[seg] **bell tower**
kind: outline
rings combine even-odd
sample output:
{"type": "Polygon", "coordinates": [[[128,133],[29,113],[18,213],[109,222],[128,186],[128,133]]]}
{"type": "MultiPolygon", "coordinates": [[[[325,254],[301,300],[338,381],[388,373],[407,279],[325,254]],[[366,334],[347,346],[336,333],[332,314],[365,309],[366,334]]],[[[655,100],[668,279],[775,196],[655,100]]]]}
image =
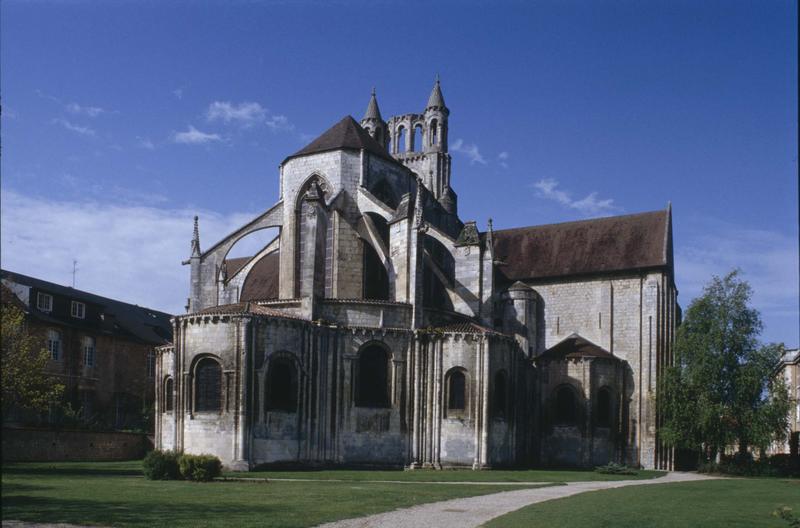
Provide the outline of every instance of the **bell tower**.
{"type": "Polygon", "coordinates": [[[448,123],[449,111],[444,102],[438,75],[423,112],[419,114],[414,113],[392,116],[385,125],[389,135],[388,149],[391,155],[410,169],[420,178],[425,186],[448,213],[457,214],[457,197],[450,185],[451,158],[448,152],[448,123]]]}

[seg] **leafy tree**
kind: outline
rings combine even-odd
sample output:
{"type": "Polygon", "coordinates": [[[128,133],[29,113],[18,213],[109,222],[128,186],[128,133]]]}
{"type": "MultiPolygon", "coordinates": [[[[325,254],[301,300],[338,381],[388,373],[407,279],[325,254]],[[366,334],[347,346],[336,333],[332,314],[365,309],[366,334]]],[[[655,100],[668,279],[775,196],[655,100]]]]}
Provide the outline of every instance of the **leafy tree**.
{"type": "Polygon", "coordinates": [[[749,306],[752,290],[736,269],[722,278],[713,277],[701,296],[692,301],[677,332],[674,348],[675,364],[665,370],[659,390],[664,419],[659,435],[668,445],[702,452],[709,461],[728,446],[738,445],[740,453],[745,454],[750,446],[765,450],[772,441],[785,439],[791,402],[783,379],[773,376],[774,369],[783,352],[783,345],[759,345],[758,338],[763,326],[758,311],[749,306]]]}
{"type": "Polygon", "coordinates": [[[2,314],[1,342],[2,350],[2,410],[4,422],[11,410],[22,408],[41,412],[47,410],[50,404],[58,402],[63,392],[63,386],[57,383],[52,377],[47,375],[44,370],[49,358],[48,351],[43,347],[41,338],[31,334],[25,322],[25,314],[20,308],[10,303],[2,303],[2,314]]]}

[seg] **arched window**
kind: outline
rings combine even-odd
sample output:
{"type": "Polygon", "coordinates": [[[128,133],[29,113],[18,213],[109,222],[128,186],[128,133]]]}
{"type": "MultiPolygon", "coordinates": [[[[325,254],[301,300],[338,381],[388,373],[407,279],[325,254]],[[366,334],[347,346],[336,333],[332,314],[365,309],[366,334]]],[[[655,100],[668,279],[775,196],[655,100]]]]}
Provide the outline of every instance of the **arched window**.
{"type": "Polygon", "coordinates": [[[596,397],[595,408],[596,426],[606,428],[611,427],[612,423],[612,397],[611,390],[605,387],[598,390],[596,397]]]}
{"type": "Polygon", "coordinates": [[[396,137],[397,143],[397,153],[401,153],[406,151],[406,131],[405,127],[401,126],[397,129],[396,137]]]}
{"type": "Polygon", "coordinates": [[[222,411],[222,406],[221,390],[222,388],[222,370],[220,364],[215,359],[209,358],[204,358],[199,361],[195,369],[195,411],[199,412],[210,411],[222,411]]]}
{"type": "Polygon", "coordinates": [[[297,297],[310,294],[323,297],[330,291],[333,256],[333,244],[329,243],[333,236],[332,220],[321,205],[329,194],[329,185],[320,175],[312,175],[303,185],[298,193],[295,214],[296,226],[295,272],[295,293],[297,297]]]}
{"type": "Polygon", "coordinates": [[[424,151],[423,129],[421,125],[414,126],[413,145],[413,151],[420,152],[424,151]]]}
{"type": "Polygon", "coordinates": [[[446,376],[447,404],[447,415],[450,416],[464,414],[466,411],[467,400],[466,395],[466,380],[465,371],[460,368],[454,368],[449,371],[446,376]]]}
{"type": "Polygon", "coordinates": [[[360,407],[385,408],[390,407],[389,390],[389,358],[387,352],[381,347],[377,345],[371,345],[362,350],[358,360],[356,405],[360,407]]]}
{"type": "Polygon", "coordinates": [[[563,386],[556,390],[555,415],[555,424],[560,425],[575,425],[577,422],[577,399],[574,390],[568,386],[563,386]]]}
{"type": "Polygon", "coordinates": [[[438,140],[438,121],[435,119],[430,122],[429,127],[429,145],[433,146],[437,144],[438,140]]]}
{"type": "Polygon", "coordinates": [[[271,361],[268,368],[266,385],[265,389],[266,393],[266,401],[265,409],[268,411],[280,411],[293,413],[297,411],[297,372],[294,364],[289,358],[278,358],[271,361]]]}
{"type": "Polygon", "coordinates": [[[174,380],[170,377],[166,377],[164,384],[164,391],[163,408],[165,412],[173,411],[174,407],[174,380]]]}
{"type": "Polygon", "coordinates": [[[507,403],[507,391],[506,372],[503,370],[497,372],[494,379],[493,395],[494,411],[495,416],[502,417],[506,417],[507,403]]]}

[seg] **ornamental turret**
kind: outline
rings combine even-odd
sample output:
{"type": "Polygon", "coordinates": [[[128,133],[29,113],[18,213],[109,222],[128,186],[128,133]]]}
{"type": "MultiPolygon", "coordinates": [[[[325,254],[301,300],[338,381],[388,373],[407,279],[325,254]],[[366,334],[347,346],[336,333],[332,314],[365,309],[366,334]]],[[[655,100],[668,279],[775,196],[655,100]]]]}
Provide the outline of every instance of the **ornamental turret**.
{"type": "Polygon", "coordinates": [[[387,127],[381,116],[376,96],[375,89],[373,88],[370,100],[367,107],[365,114],[360,123],[361,125],[378,143],[386,148],[388,140],[387,127]]]}

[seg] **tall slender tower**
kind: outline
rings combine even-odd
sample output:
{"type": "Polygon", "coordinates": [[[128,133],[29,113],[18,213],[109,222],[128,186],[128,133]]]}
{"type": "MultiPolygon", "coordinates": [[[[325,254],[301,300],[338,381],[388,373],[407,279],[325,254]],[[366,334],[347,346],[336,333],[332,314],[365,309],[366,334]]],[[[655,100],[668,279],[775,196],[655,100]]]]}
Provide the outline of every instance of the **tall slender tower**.
{"type": "MultiPolygon", "coordinates": [[[[448,152],[448,123],[449,111],[444,102],[438,75],[423,112],[419,114],[414,113],[392,116],[385,125],[389,137],[388,148],[393,157],[417,174],[425,186],[446,210],[452,214],[457,214],[457,197],[450,185],[451,158],[448,152]]],[[[367,115],[361,125],[365,127],[375,121],[367,121],[367,115]]],[[[368,113],[372,106],[371,100],[368,113]]]]}
{"type": "Polygon", "coordinates": [[[387,127],[381,116],[376,96],[375,89],[373,88],[370,100],[367,107],[365,114],[361,121],[361,125],[378,143],[386,148],[388,140],[387,127]]]}

